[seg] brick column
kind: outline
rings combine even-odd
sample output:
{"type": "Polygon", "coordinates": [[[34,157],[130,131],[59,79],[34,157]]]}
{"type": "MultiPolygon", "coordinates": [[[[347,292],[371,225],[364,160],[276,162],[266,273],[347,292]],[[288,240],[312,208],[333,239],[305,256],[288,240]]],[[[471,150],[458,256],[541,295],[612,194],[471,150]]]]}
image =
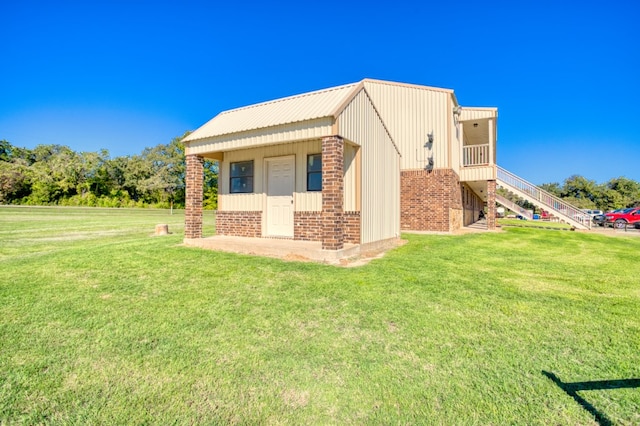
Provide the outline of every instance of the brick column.
{"type": "Polygon", "coordinates": [[[322,139],[322,250],[341,250],[344,246],[344,220],[343,216],[344,202],[344,143],[341,137],[336,136],[333,136],[322,139]]]}
{"type": "Polygon", "coordinates": [[[487,182],[487,230],[496,230],[496,180],[491,180],[487,182]]]}
{"type": "Polygon", "coordinates": [[[186,177],[185,182],[186,188],[185,211],[185,238],[202,238],[203,192],[203,165],[204,161],[203,158],[196,155],[186,155],[186,177]]]}

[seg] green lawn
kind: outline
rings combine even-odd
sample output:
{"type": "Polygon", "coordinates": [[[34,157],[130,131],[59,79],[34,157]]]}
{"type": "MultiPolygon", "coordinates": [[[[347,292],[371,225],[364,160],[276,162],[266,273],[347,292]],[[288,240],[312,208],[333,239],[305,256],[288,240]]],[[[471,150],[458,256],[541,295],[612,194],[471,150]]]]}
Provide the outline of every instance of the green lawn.
{"type": "MultiPolygon", "coordinates": [[[[0,207],[0,424],[418,424],[539,425],[640,424],[640,360],[640,239],[523,228],[504,228],[505,232],[458,235],[405,235],[409,243],[362,267],[348,268],[214,252],[181,246],[183,215],[156,210],[121,210],[0,207]],[[604,381],[609,390],[595,384],[573,385],[591,413],[549,378],[544,371],[567,383],[604,381]],[[172,236],[151,237],[156,223],[168,223],[172,236]]],[[[205,233],[213,233],[213,214],[206,215],[205,233]]]]}
{"type": "Polygon", "coordinates": [[[571,229],[571,225],[569,225],[563,222],[556,222],[537,220],[524,220],[514,219],[502,218],[498,219],[498,223],[502,226],[529,227],[535,228],[558,229],[564,229],[568,230],[571,229]]]}

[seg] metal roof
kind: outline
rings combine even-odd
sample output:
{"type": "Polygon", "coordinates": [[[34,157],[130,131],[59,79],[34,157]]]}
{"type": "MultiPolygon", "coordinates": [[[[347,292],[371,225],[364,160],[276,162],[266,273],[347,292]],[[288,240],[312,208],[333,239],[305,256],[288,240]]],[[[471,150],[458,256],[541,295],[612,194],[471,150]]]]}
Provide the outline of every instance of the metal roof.
{"type": "Polygon", "coordinates": [[[432,91],[446,93],[452,97],[454,105],[459,105],[453,90],[426,86],[371,79],[365,79],[359,82],[301,94],[231,110],[223,111],[185,138],[183,142],[189,142],[250,131],[329,117],[335,118],[350,101],[360,88],[372,85],[384,85],[423,91],[432,91]]]}
{"type": "Polygon", "coordinates": [[[304,121],[331,116],[335,114],[337,110],[348,98],[358,83],[345,85],[302,94],[222,112],[184,139],[185,142],[193,141],[218,136],[304,121]]]}

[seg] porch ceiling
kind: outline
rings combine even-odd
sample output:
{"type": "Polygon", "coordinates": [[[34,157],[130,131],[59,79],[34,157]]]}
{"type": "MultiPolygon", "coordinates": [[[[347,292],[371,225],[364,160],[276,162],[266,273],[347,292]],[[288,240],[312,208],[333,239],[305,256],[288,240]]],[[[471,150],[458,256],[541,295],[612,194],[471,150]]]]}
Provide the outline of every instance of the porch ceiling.
{"type": "Polygon", "coordinates": [[[489,144],[489,119],[477,119],[463,122],[464,128],[464,141],[465,145],[489,144]]]}
{"type": "Polygon", "coordinates": [[[464,183],[467,184],[473,191],[477,196],[481,198],[483,202],[487,202],[487,181],[468,181],[464,183]]]}

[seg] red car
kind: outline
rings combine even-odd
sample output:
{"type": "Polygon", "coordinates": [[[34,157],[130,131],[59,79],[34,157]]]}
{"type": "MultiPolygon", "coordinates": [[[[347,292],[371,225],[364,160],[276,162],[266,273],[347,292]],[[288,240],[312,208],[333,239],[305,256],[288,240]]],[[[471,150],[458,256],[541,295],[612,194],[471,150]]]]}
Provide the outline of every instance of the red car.
{"type": "Polygon", "coordinates": [[[640,223],[640,207],[631,208],[625,209],[619,212],[606,213],[605,216],[608,224],[613,224],[613,226],[619,229],[625,228],[626,224],[631,224],[640,223]]]}

